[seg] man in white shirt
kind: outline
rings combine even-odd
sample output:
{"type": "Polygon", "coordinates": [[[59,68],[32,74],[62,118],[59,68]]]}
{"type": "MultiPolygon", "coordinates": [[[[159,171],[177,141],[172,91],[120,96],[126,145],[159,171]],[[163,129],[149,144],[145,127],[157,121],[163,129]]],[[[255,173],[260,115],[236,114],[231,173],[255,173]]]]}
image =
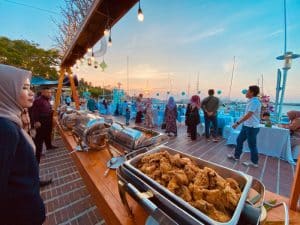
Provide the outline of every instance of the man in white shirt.
{"type": "Polygon", "coordinates": [[[260,118],[261,108],[261,104],[260,100],[257,96],[259,93],[259,87],[254,85],[250,86],[245,96],[249,99],[246,106],[245,115],[238,121],[233,125],[234,130],[238,125],[243,124],[241,131],[237,139],[237,145],[235,149],[235,154],[228,154],[228,158],[238,161],[242,153],[243,145],[244,141],[247,140],[250,149],[251,155],[251,160],[249,161],[243,162],[243,165],[248,166],[258,167],[258,155],[256,139],[257,135],[259,131],[260,118]]]}

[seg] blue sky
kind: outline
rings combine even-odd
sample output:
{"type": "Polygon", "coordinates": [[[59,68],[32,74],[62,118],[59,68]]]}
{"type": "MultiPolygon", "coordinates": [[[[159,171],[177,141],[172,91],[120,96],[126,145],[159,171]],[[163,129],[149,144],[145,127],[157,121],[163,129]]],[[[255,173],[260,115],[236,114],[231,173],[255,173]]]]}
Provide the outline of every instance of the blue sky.
{"type": "MultiPolygon", "coordinates": [[[[188,92],[188,87],[190,83],[190,95],[196,92],[197,73],[200,79],[199,86],[204,95],[209,87],[222,91],[221,97],[228,97],[228,92],[234,55],[236,62],[231,98],[243,98],[241,90],[252,84],[256,84],[263,73],[265,93],[275,96],[276,71],[284,64],[274,58],[283,53],[283,0],[246,0],[242,1],[234,0],[155,0],[142,0],[141,4],[145,17],[144,23],[139,23],[136,18],[137,5],[128,12],[112,29],[113,46],[109,48],[104,58],[109,67],[104,71],[92,69],[82,66],[78,72],[79,76],[99,85],[105,84],[115,86],[118,81],[122,83],[123,88],[127,89],[127,68],[126,58],[129,57],[129,88],[132,94],[147,90],[148,95],[154,96],[158,92],[162,97],[168,89],[179,98],[182,91],[188,92]]],[[[42,11],[19,5],[14,4],[7,0],[0,0],[0,21],[6,21],[1,23],[0,35],[14,39],[21,38],[34,41],[46,48],[52,47],[53,42],[50,38],[57,30],[51,18],[61,19],[59,15],[42,11]]],[[[288,49],[300,54],[300,0],[287,0],[288,49]]],[[[300,59],[296,59],[293,63],[288,75],[286,94],[286,101],[300,102],[299,76],[300,72],[300,59]]],[[[63,5],[63,1],[29,0],[25,1],[15,0],[15,2],[31,5],[59,13],[58,7],[63,5]]]]}

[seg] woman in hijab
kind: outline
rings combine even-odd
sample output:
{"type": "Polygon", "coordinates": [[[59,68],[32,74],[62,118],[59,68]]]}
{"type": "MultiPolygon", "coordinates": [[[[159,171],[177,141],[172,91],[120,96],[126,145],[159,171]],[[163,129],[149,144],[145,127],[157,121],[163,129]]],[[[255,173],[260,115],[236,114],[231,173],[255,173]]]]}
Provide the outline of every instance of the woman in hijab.
{"type": "Polygon", "coordinates": [[[164,115],[166,126],[166,133],[170,136],[172,132],[174,135],[175,136],[177,136],[177,127],[176,123],[177,115],[177,107],[174,98],[171,96],[168,101],[165,111],[165,117],[164,115]]]}
{"type": "Polygon", "coordinates": [[[199,110],[200,106],[200,97],[197,95],[193,95],[190,100],[190,104],[188,107],[186,115],[186,123],[188,127],[187,131],[191,137],[192,140],[196,140],[197,136],[197,126],[200,122],[199,110]]]}
{"type": "Polygon", "coordinates": [[[39,182],[38,165],[34,153],[35,147],[31,138],[28,134],[22,127],[21,113],[24,109],[32,106],[34,98],[34,94],[30,89],[30,83],[31,73],[11,66],[0,64],[0,155],[0,223],[7,225],[41,225],[45,219],[45,208],[39,192],[39,182]]]}
{"type": "Polygon", "coordinates": [[[153,122],[153,114],[152,103],[150,98],[148,98],[145,105],[145,124],[147,128],[152,128],[154,127],[153,122]]]}
{"type": "Polygon", "coordinates": [[[287,113],[288,117],[290,121],[290,124],[286,125],[283,125],[283,127],[290,130],[291,134],[291,144],[292,150],[295,146],[300,145],[300,111],[290,111],[288,112],[287,113]]]}
{"type": "Polygon", "coordinates": [[[142,123],[143,111],[144,111],[143,100],[143,94],[139,94],[138,98],[136,100],[136,108],[137,112],[136,115],[135,123],[139,124],[142,123]]]}

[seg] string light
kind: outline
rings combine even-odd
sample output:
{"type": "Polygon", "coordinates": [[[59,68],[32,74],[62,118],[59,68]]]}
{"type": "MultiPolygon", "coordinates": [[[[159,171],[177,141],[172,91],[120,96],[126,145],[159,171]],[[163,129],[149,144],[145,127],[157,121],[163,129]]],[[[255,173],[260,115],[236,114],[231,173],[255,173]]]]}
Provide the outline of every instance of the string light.
{"type": "Polygon", "coordinates": [[[137,17],[140,22],[143,22],[144,18],[144,16],[142,10],[140,6],[140,0],[139,0],[139,4],[138,13],[137,17]]]}
{"type": "Polygon", "coordinates": [[[93,50],[92,48],[92,52],[91,61],[93,62],[95,59],[93,50]]]}
{"type": "Polygon", "coordinates": [[[104,32],[104,36],[108,36],[109,34],[109,29],[107,28],[105,28],[104,32]]]}
{"type": "Polygon", "coordinates": [[[111,28],[110,31],[108,41],[108,46],[111,47],[112,45],[111,31],[111,28]]]}

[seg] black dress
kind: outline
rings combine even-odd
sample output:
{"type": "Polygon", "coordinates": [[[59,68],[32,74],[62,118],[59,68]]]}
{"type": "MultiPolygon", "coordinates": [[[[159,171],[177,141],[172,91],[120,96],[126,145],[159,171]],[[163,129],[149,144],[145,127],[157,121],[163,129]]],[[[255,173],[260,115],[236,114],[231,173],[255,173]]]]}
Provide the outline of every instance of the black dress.
{"type": "Polygon", "coordinates": [[[189,134],[190,132],[191,138],[192,140],[196,140],[197,134],[197,126],[200,122],[200,118],[198,109],[197,107],[191,108],[193,107],[189,107],[189,110],[187,111],[186,118],[186,123],[188,127],[187,130],[189,134]]]}
{"type": "Polygon", "coordinates": [[[5,118],[0,118],[0,224],[11,225],[41,225],[45,219],[45,209],[43,201],[40,196],[38,166],[32,147],[24,137],[20,127],[13,122],[5,118]]]}

